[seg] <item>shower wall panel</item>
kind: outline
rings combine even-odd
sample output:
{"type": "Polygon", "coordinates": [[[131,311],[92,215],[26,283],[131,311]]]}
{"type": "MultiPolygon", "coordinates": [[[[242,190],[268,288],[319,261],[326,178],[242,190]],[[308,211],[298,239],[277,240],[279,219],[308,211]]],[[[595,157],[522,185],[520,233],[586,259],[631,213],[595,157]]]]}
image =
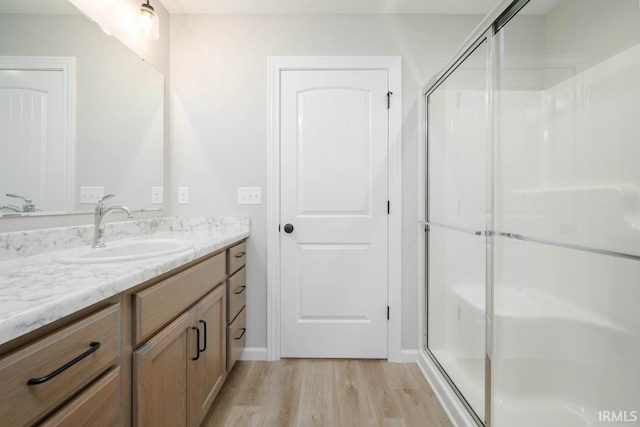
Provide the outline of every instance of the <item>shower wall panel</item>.
{"type": "Polygon", "coordinates": [[[640,120],[640,8],[636,0],[561,0],[539,17],[536,45],[545,48],[532,50],[532,40],[523,41],[531,20],[529,8],[539,2],[532,0],[493,37],[499,53],[494,83],[495,173],[493,292],[492,427],[522,426],[581,427],[596,425],[640,425],[640,291],[640,167],[640,120]],[[618,414],[613,422],[604,414],[618,414]]]}

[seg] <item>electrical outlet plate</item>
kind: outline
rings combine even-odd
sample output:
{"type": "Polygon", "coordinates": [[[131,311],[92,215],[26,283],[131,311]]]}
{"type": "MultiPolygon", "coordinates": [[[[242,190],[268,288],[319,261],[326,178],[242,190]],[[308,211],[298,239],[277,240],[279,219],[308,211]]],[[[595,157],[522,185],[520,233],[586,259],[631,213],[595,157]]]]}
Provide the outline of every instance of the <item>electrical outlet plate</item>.
{"type": "Polygon", "coordinates": [[[104,187],[92,186],[80,186],[80,204],[94,204],[98,202],[104,195],[104,187]]]}
{"type": "Polygon", "coordinates": [[[163,202],[163,187],[152,187],[151,190],[151,203],[154,204],[162,204],[163,202]]]}
{"type": "Polygon", "coordinates": [[[262,204],[261,187],[238,187],[238,204],[243,205],[258,205],[262,204]]]}
{"type": "Polygon", "coordinates": [[[189,187],[178,187],[178,204],[188,204],[189,202],[189,187]]]}

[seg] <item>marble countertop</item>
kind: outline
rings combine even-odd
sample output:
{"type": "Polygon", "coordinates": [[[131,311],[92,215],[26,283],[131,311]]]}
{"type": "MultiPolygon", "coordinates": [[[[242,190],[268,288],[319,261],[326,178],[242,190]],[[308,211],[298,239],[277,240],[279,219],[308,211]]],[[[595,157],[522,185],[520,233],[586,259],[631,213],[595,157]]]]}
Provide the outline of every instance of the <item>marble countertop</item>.
{"type": "Polygon", "coordinates": [[[127,290],[144,282],[250,236],[248,227],[196,229],[180,231],[165,231],[151,234],[134,239],[166,238],[191,240],[194,245],[190,250],[174,254],[130,261],[90,264],[61,264],[53,261],[54,257],[60,255],[70,255],[86,249],[86,247],[51,252],[0,262],[0,345],[100,301],[127,290]]]}

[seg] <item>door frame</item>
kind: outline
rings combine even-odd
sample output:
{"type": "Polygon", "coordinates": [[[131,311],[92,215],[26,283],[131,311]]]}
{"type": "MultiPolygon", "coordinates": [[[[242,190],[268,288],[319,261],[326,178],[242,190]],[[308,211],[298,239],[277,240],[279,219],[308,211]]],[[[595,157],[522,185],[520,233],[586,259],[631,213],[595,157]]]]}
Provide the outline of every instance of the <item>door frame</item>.
{"type": "Polygon", "coordinates": [[[279,360],[281,351],[281,320],[280,231],[280,90],[281,72],[289,70],[386,70],[388,74],[389,91],[393,93],[389,110],[388,185],[390,208],[388,219],[388,249],[387,253],[388,273],[388,303],[390,312],[387,337],[387,357],[390,362],[403,362],[401,347],[401,328],[402,324],[401,295],[402,278],[401,269],[402,254],[401,237],[402,230],[401,169],[401,109],[402,103],[401,56],[335,56],[301,57],[276,56],[268,57],[267,84],[268,93],[267,154],[267,311],[267,360],[279,360]]]}
{"type": "Polygon", "coordinates": [[[75,186],[74,182],[75,174],[75,73],[75,57],[39,56],[0,56],[0,70],[43,71],[58,71],[62,72],[63,78],[63,139],[68,150],[66,154],[66,158],[67,164],[65,168],[66,174],[64,175],[67,199],[65,203],[68,207],[67,211],[74,210],[75,196],[75,186]]]}

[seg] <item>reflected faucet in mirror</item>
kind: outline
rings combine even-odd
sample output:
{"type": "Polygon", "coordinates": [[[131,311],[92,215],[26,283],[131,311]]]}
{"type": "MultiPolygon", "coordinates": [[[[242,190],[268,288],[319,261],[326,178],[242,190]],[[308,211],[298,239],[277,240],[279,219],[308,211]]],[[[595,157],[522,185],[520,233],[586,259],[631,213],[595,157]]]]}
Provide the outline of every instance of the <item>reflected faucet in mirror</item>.
{"type": "Polygon", "coordinates": [[[6,194],[7,197],[19,198],[23,200],[24,202],[21,208],[17,206],[13,205],[6,205],[0,206],[0,211],[5,210],[11,210],[18,213],[31,212],[35,212],[35,205],[31,199],[19,195],[11,194],[6,194]]]}
{"type": "Polygon", "coordinates": [[[94,234],[92,246],[94,248],[100,248],[105,247],[104,238],[103,220],[110,214],[115,211],[122,211],[127,213],[128,218],[134,218],[129,208],[122,206],[113,206],[106,208],[104,202],[107,199],[114,197],[114,194],[108,194],[100,199],[95,206],[94,215],[94,234]]]}

